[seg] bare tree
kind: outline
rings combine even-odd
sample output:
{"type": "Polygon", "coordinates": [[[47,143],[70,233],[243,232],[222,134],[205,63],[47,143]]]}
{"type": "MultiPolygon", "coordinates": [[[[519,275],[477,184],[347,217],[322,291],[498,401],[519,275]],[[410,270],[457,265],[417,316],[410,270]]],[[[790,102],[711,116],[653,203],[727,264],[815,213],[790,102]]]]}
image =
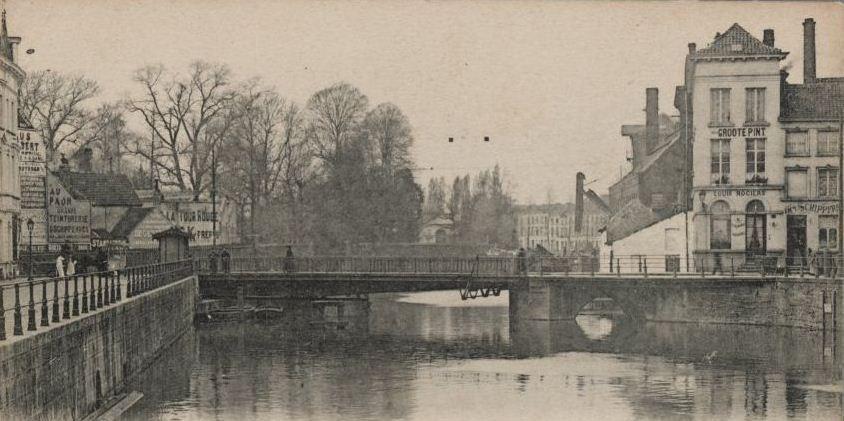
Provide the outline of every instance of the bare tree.
{"type": "Polygon", "coordinates": [[[308,131],[314,151],[314,155],[330,167],[335,167],[342,159],[343,149],[351,141],[360,123],[364,117],[368,106],[368,99],[355,87],[346,83],[338,83],[315,93],[309,100],[307,106],[309,117],[309,126],[308,131]]]}
{"type": "Polygon", "coordinates": [[[20,109],[23,116],[39,131],[45,145],[48,163],[53,160],[56,152],[67,143],[75,143],[80,132],[85,129],[91,120],[90,114],[84,107],[84,102],[98,94],[99,90],[97,83],[82,76],[67,75],[47,70],[42,70],[29,74],[20,88],[20,109]]]}
{"type": "Polygon", "coordinates": [[[132,172],[125,160],[130,153],[130,148],[139,141],[139,136],[134,132],[128,129],[125,116],[125,110],[121,104],[111,103],[103,103],[91,116],[91,121],[79,135],[77,144],[78,148],[91,148],[94,153],[94,169],[102,171],[125,173],[132,172]]]}
{"type": "Polygon", "coordinates": [[[128,100],[127,105],[129,110],[140,114],[152,134],[150,139],[145,139],[136,145],[134,152],[154,163],[160,172],[163,184],[177,187],[183,191],[192,191],[196,197],[210,185],[210,159],[212,151],[218,145],[229,129],[232,113],[226,112],[235,93],[230,89],[231,75],[228,66],[197,61],[191,64],[187,77],[169,75],[162,65],[148,66],[136,71],[134,80],[142,86],[142,92],[137,96],[128,100]]]}
{"type": "Polygon", "coordinates": [[[373,151],[375,164],[379,165],[390,173],[398,169],[408,168],[412,162],[410,150],[413,140],[411,127],[407,118],[397,106],[391,103],[382,103],[368,113],[363,122],[363,135],[367,137],[373,151]]]}

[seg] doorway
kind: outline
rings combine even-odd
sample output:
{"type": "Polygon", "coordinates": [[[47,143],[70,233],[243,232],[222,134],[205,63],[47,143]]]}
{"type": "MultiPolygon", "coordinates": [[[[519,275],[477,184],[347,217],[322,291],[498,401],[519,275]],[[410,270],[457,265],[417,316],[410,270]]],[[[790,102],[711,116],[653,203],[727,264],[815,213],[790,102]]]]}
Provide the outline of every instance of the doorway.
{"type": "Polygon", "coordinates": [[[786,246],[787,260],[787,264],[793,266],[807,266],[806,235],[806,215],[787,215],[787,242],[786,246]]]}
{"type": "Polygon", "coordinates": [[[766,226],[766,216],[764,206],[761,201],[755,200],[749,203],[746,208],[745,222],[746,248],[746,253],[749,257],[764,256],[766,252],[766,241],[767,237],[766,226]]]}

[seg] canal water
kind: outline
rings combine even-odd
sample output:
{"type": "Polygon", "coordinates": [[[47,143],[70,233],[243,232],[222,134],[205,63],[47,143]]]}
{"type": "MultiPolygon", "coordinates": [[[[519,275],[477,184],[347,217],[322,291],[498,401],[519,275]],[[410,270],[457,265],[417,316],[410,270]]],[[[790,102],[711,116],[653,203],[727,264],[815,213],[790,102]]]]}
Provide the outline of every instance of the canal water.
{"type": "Polygon", "coordinates": [[[631,324],[613,316],[581,315],[576,323],[509,321],[506,295],[461,302],[456,291],[372,296],[367,310],[329,322],[322,320],[292,324],[285,321],[240,322],[236,321],[199,325],[175,344],[131,386],[146,396],[123,417],[127,419],[198,420],[369,420],[392,419],[422,420],[691,419],[773,419],[840,420],[843,408],[835,357],[822,333],[773,328],[682,324],[631,324]]]}

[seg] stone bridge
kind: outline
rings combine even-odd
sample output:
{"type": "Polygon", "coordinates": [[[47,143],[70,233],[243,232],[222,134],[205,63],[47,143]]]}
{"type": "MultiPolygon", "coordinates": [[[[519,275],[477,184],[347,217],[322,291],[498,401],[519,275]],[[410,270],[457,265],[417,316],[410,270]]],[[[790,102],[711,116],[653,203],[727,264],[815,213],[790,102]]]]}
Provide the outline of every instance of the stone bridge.
{"type": "Polygon", "coordinates": [[[648,272],[647,265],[613,265],[570,262],[557,264],[567,272],[548,272],[541,267],[539,272],[511,257],[491,257],[470,259],[309,257],[292,259],[280,258],[259,258],[197,263],[200,270],[200,293],[205,298],[265,300],[274,299],[358,296],[371,293],[443,290],[459,290],[462,296],[481,296],[508,289],[511,320],[573,320],[587,304],[598,298],[610,297],[628,318],[639,321],[716,323],[797,327],[820,330],[833,330],[841,310],[841,278],[782,274],[771,276],[764,273],[732,273],[715,276],[698,273],[678,273],[675,265],[671,272],[648,272]],[[612,271],[600,271],[609,266],[612,271]]]}

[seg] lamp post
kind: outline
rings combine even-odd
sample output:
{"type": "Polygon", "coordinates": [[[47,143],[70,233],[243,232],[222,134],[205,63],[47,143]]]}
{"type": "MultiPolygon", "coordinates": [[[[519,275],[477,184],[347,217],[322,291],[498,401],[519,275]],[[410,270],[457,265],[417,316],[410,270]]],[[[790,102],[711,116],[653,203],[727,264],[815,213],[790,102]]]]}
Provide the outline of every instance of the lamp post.
{"type": "Polygon", "coordinates": [[[34,222],[30,217],[26,223],[27,228],[29,236],[28,251],[28,258],[29,262],[28,267],[28,281],[32,281],[33,277],[32,272],[32,234],[34,227],[34,222]]]}
{"type": "Polygon", "coordinates": [[[34,288],[33,282],[32,269],[33,262],[32,257],[32,231],[34,227],[34,222],[30,217],[27,221],[27,227],[29,234],[28,255],[29,253],[28,283],[29,295],[28,318],[28,322],[27,331],[36,331],[35,320],[34,288]]]}

